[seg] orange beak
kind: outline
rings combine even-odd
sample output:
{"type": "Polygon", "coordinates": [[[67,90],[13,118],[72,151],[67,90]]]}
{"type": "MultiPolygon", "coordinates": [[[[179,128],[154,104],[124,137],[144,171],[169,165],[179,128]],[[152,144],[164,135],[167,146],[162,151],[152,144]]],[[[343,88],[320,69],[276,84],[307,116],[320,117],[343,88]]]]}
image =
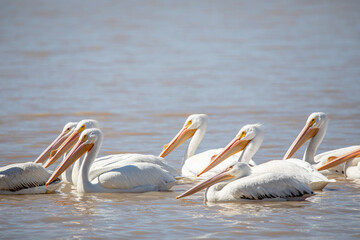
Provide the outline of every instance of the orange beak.
{"type": "Polygon", "coordinates": [[[250,141],[251,140],[244,140],[240,138],[236,137],[225,147],[223,151],[219,153],[219,154],[212,157],[212,160],[208,166],[202,171],[198,174],[197,173],[197,177],[208,171],[216,166],[229,157],[241,151],[247,146],[250,141]]]}
{"type": "Polygon", "coordinates": [[[193,187],[187,191],[180,195],[176,197],[176,199],[180,199],[180,198],[188,196],[198,192],[219,182],[231,179],[235,177],[227,172],[232,168],[227,168],[227,169],[220,173],[204,181],[193,187]]]}
{"type": "Polygon", "coordinates": [[[55,162],[63,155],[73,147],[76,143],[80,136],[80,132],[76,131],[74,131],[62,144],[57,150],[53,150],[50,154],[50,158],[48,160],[44,165],[45,168],[49,167],[51,165],[55,162]]]}
{"type": "Polygon", "coordinates": [[[294,141],[286,153],[283,158],[283,160],[290,158],[294,155],[305,142],[316,135],[319,129],[320,128],[312,128],[312,125],[309,123],[307,123],[294,141]]]}
{"type": "Polygon", "coordinates": [[[340,164],[360,156],[360,149],[358,149],[356,150],[351,152],[343,155],[334,159],[326,164],[322,166],[317,169],[319,171],[325,170],[336,166],[340,164]]]}
{"type": "Polygon", "coordinates": [[[69,134],[70,133],[61,133],[49,146],[45,149],[35,161],[35,163],[42,163],[48,159],[49,159],[51,151],[54,149],[57,149],[67,138],[69,134]]]}
{"type": "Polygon", "coordinates": [[[170,143],[165,145],[162,152],[160,153],[159,157],[165,157],[169,154],[174,150],[188,139],[192,137],[195,133],[197,129],[189,129],[185,127],[178,132],[178,133],[171,141],[170,143]]]}
{"type": "Polygon", "coordinates": [[[75,145],[74,149],[69,153],[69,154],[61,163],[58,167],[54,172],[47,182],[46,185],[50,184],[50,183],[56,179],[68,168],[77,160],[83,155],[91,150],[94,145],[93,143],[89,144],[84,143],[80,141],[75,145]]]}

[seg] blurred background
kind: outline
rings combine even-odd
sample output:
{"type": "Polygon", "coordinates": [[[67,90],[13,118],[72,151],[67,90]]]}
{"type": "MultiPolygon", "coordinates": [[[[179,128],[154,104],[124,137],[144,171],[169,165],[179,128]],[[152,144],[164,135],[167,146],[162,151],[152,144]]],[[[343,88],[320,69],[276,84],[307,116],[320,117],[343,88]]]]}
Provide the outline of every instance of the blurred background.
{"type": "MultiPolygon", "coordinates": [[[[133,152],[159,155],[164,144],[168,143],[180,129],[188,115],[194,113],[205,113],[209,115],[208,131],[197,152],[225,146],[244,124],[262,123],[265,130],[265,139],[261,148],[254,158],[257,163],[281,158],[304,125],[311,112],[323,111],[331,118],[327,134],[317,153],[360,143],[360,0],[297,1],[278,0],[274,1],[163,1],[159,0],[139,1],[91,1],[0,0],[0,167],[15,162],[33,161],[60,132],[67,122],[90,118],[98,120],[105,135],[100,156],[116,153],[133,152]]],[[[359,237],[359,183],[339,181],[306,202],[270,204],[261,203],[203,206],[203,193],[181,201],[175,200],[175,196],[192,185],[177,185],[172,192],[137,194],[90,194],[80,196],[66,185],[58,194],[26,196],[0,197],[0,238],[119,238],[179,239],[185,237],[232,239],[242,236],[257,238],[329,239],[359,237]]],[[[180,170],[186,143],[165,158],[169,164],[180,170]]],[[[294,157],[302,158],[303,148],[294,157]]]]}

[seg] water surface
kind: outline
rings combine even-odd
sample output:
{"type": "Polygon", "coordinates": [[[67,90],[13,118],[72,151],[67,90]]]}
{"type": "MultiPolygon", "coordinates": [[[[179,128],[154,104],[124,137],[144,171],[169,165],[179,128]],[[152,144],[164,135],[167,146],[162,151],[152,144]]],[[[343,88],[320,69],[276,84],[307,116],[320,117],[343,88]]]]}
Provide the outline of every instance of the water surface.
{"type": "MultiPolygon", "coordinates": [[[[0,15],[0,116],[0,167],[15,162],[33,161],[56,136],[67,122],[90,118],[99,120],[105,136],[100,155],[128,152],[159,154],[162,148],[178,131],[190,113],[207,113],[209,117],[208,133],[197,151],[220,147],[228,143],[242,126],[249,123],[263,123],[266,133],[263,145],[254,160],[259,163],[272,159],[280,159],[302,127],[309,114],[316,111],[326,112],[331,119],[328,132],[318,152],[359,144],[360,64],[360,3],[356,1],[210,1],[30,1],[0,1],[0,15]]],[[[178,201],[174,197],[192,185],[186,183],[175,186],[173,191],[138,194],[93,194],[79,195],[67,185],[56,194],[27,196],[0,196],[0,238],[165,238],[169,239],[190,238],[210,238],[227,239],[243,237],[249,239],[273,237],[277,239],[302,238],[324,239],[359,238],[360,202],[359,183],[337,177],[338,182],[330,185],[307,201],[274,203],[264,202],[249,203],[203,204],[203,193],[178,201]]],[[[181,146],[167,158],[168,163],[180,170],[185,146],[181,146]]],[[[303,148],[296,156],[302,157],[303,148]]]]}

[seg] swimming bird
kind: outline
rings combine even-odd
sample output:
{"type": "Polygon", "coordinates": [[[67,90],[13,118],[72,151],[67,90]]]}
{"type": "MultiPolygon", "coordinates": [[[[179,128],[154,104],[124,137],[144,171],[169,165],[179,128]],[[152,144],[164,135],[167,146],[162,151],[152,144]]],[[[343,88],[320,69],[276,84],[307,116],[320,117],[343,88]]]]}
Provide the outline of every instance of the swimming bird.
{"type": "Polygon", "coordinates": [[[344,174],[346,178],[351,179],[360,179],[360,147],[357,147],[351,151],[336,158],[324,165],[318,168],[319,171],[326,170],[326,169],[335,167],[341,165],[345,162],[344,170],[344,174]]]}
{"type": "MultiPolygon", "coordinates": [[[[329,120],[326,114],[322,112],[316,112],[311,114],[308,118],[304,127],[292,144],[282,159],[286,159],[312,171],[315,169],[317,169],[341,155],[348,153],[355,149],[359,148],[360,146],[354,146],[332,150],[333,151],[328,151],[315,156],[315,154],[325,135],[328,125],[329,120]],[[304,153],[303,160],[291,158],[298,150],[301,146],[305,144],[309,139],[311,139],[304,153]]],[[[324,174],[330,174],[343,173],[344,164],[340,164],[321,172],[324,174]]]]}
{"type": "Polygon", "coordinates": [[[205,201],[214,202],[246,201],[247,200],[304,200],[314,194],[310,188],[304,183],[295,178],[291,172],[273,172],[259,171],[259,167],[251,167],[247,164],[242,162],[237,162],[225,169],[225,170],[193,187],[184,193],[175,198],[177,199],[191,195],[207,187],[205,194],[205,201]]]}
{"type": "MultiPolygon", "coordinates": [[[[82,131],[86,129],[93,128],[99,128],[99,122],[93,119],[85,119],[75,123],[69,123],[64,127],[68,126],[69,132],[66,136],[61,145],[55,150],[51,151],[50,156],[46,162],[44,163],[44,167],[47,168],[57,161],[62,155],[66,156],[66,153],[70,151],[75,144],[79,138],[82,131]]],[[[62,175],[62,179],[76,186],[77,185],[78,173],[81,163],[81,159],[76,162],[73,166],[67,169],[62,175]]]]}
{"type": "MultiPolygon", "coordinates": [[[[139,159],[141,155],[141,159],[137,161],[129,160],[113,161],[117,163],[116,167],[110,165],[108,168],[98,169],[98,173],[92,181],[89,177],[90,169],[100,149],[103,139],[103,135],[100,129],[92,128],[83,131],[78,141],[71,151],[56,170],[46,184],[49,184],[78,159],[85,154],[85,157],[80,167],[77,184],[77,191],[81,193],[92,192],[136,192],[159,191],[164,191],[168,190],[174,185],[176,180],[171,172],[170,172],[161,165],[152,163],[154,158],[166,165],[163,159],[155,156],[148,155],[132,154],[139,159]]],[[[112,155],[113,157],[117,155],[112,155]]]]}
{"type": "MultiPolygon", "coordinates": [[[[149,155],[144,156],[140,154],[115,154],[97,158],[96,158],[90,168],[89,175],[91,181],[104,171],[114,168],[118,168],[118,166],[122,161],[133,162],[148,162],[152,164],[156,164],[161,166],[171,173],[175,177],[179,176],[178,172],[173,168],[171,167],[161,158],[149,155]]],[[[57,150],[52,152],[51,158],[46,162],[44,166],[47,167],[54,163],[58,159],[67,152],[74,147],[82,132],[87,129],[99,127],[99,123],[95,120],[90,119],[86,119],[79,122],[76,126],[73,133],[69,136],[57,150]]],[[[75,162],[72,168],[71,181],[76,188],[80,168],[82,160],[80,160],[75,162]]],[[[66,170],[67,172],[71,167],[66,170]]]]}
{"type": "MultiPolygon", "coordinates": [[[[230,156],[239,151],[243,150],[238,161],[246,163],[253,157],[260,147],[264,137],[263,131],[261,125],[257,124],[250,124],[244,126],[230,143],[225,147],[223,151],[216,156],[211,162],[199,175],[200,175],[216,166],[230,156]]],[[[286,174],[291,173],[293,177],[300,182],[308,185],[313,190],[322,190],[328,183],[333,181],[328,179],[316,170],[311,172],[300,166],[289,161],[277,160],[272,160],[253,167],[251,169],[257,173],[261,172],[265,173],[286,174]]]]}
{"type": "MultiPolygon", "coordinates": [[[[188,139],[192,138],[187,147],[183,161],[182,166],[181,172],[183,177],[196,177],[196,175],[210,163],[212,157],[218,154],[222,149],[222,148],[208,150],[204,152],[196,154],[195,153],[199,145],[204,137],[206,132],[208,116],[205,114],[193,114],[188,117],[185,122],[182,128],[174,138],[169,142],[171,143],[165,145],[163,150],[159,156],[161,157],[165,157],[188,139]]],[[[213,169],[202,177],[207,177],[212,176],[217,173],[223,170],[227,166],[237,161],[239,156],[240,155],[236,155],[229,158],[223,163],[219,166],[213,169]]],[[[251,159],[249,164],[256,165],[251,159]]]]}
{"type": "Polygon", "coordinates": [[[52,172],[47,170],[39,164],[32,162],[28,162],[22,163],[11,164],[0,168],[0,194],[38,194],[51,193],[61,186],[61,180],[57,177],[51,184],[45,185],[45,184],[52,174],[52,172]]]}
{"type": "Polygon", "coordinates": [[[72,131],[75,123],[69,121],[64,127],[62,131],[58,137],[46,148],[34,162],[18,163],[5,166],[0,168],[0,194],[29,194],[50,193],[55,191],[60,186],[61,180],[57,178],[51,185],[45,186],[46,181],[48,180],[52,173],[51,171],[47,170],[41,165],[50,155],[51,151],[58,147],[68,138],[72,131]]]}

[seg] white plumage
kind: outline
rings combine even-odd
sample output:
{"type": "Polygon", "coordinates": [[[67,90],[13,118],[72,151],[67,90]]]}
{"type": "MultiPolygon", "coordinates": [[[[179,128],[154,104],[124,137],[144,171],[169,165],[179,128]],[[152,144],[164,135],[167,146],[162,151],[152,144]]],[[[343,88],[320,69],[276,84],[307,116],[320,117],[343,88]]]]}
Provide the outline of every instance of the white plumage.
{"type": "Polygon", "coordinates": [[[91,182],[94,184],[101,185],[101,188],[106,188],[110,192],[122,192],[120,191],[129,192],[135,192],[158,191],[163,191],[168,190],[175,184],[175,180],[173,175],[164,168],[158,165],[145,162],[131,162],[133,163],[123,165],[100,174],[91,182]]]}
{"type": "MultiPolygon", "coordinates": [[[[317,169],[331,161],[337,157],[342,155],[356,148],[357,146],[348,147],[325,152],[315,156],[316,152],[324,137],[326,133],[328,125],[329,120],[326,114],[322,112],[316,112],[311,114],[308,118],[304,127],[292,144],[285,155],[283,159],[287,159],[290,158],[292,162],[301,166],[306,166],[310,169],[307,164],[313,165],[313,168],[317,169]],[[310,141],[306,149],[302,160],[293,158],[291,158],[301,146],[307,142],[307,140],[311,140],[310,141]]],[[[338,165],[320,172],[323,174],[340,174],[344,173],[344,164],[338,165]]]]}
{"type": "Polygon", "coordinates": [[[102,132],[98,129],[84,130],[78,142],[73,149],[48,181],[49,183],[60,174],[82,155],[86,153],[85,157],[80,167],[77,185],[77,192],[135,192],[160,191],[169,190],[175,184],[177,172],[165,163],[165,161],[161,158],[149,155],[131,154],[112,155],[102,158],[95,163],[93,172],[92,170],[89,177],[90,169],[99,151],[103,137],[102,132]]]}
{"type": "Polygon", "coordinates": [[[55,191],[60,186],[61,182],[58,178],[51,184],[45,186],[45,184],[50,177],[52,173],[40,165],[33,162],[28,162],[24,163],[20,163],[8,165],[0,168],[0,194],[30,194],[51,193],[55,191]]]}
{"type": "MultiPolygon", "coordinates": [[[[0,194],[29,194],[50,193],[55,191],[59,187],[61,182],[60,179],[56,179],[52,184],[45,186],[45,184],[49,178],[52,174],[52,172],[45,169],[41,164],[47,159],[48,159],[52,151],[57,148],[70,136],[74,129],[76,123],[72,122],[68,122],[64,127],[62,131],[58,137],[41,153],[34,163],[32,162],[13,164],[0,168],[0,194]]],[[[70,174],[64,175],[64,177],[70,174]]]]}
{"type": "Polygon", "coordinates": [[[283,173],[285,172],[292,175],[292,177],[303,183],[307,184],[314,191],[318,190],[322,190],[328,183],[337,182],[333,179],[329,179],[323,175],[313,167],[311,165],[307,165],[303,167],[300,165],[292,163],[294,162],[288,161],[284,162],[283,160],[272,160],[256,166],[253,169],[257,171],[260,171],[264,173],[271,172],[275,174],[279,173],[283,173]]]}
{"type": "MultiPolygon", "coordinates": [[[[186,150],[185,155],[183,160],[183,164],[181,172],[182,176],[191,178],[196,177],[198,173],[202,170],[211,162],[211,158],[221,152],[223,148],[214,149],[208,150],[204,152],[196,154],[195,153],[198,147],[205,135],[207,126],[207,122],[208,116],[205,114],[193,114],[188,117],[185,122],[183,127],[175,137],[171,140],[169,144],[165,145],[160,157],[165,157],[189,138],[192,138],[186,150]]],[[[237,153],[224,161],[220,166],[216,167],[202,176],[206,178],[220,172],[223,169],[231,165],[237,161],[241,153],[237,153]]],[[[251,166],[256,164],[250,159],[251,166]]]]}
{"type": "MultiPolygon", "coordinates": [[[[252,168],[257,173],[259,173],[290,174],[298,181],[308,185],[313,190],[321,190],[329,183],[334,181],[328,179],[311,166],[311,165],[303,167],[290,161],[276,160],[272,160],[256,166],[252,168]]],[[[218,155],[201,173],[201,174],[211,169],[224,160],[234,152],[237,152],[239,148],[244,149],[239,159],[240,162],[248,162],[253,157],[260,147],[264,137],[261,125],[255,124],[250,124],[243,127],[236,136],[233,141],[230,142],[223,152],[218,155]]]]}
{"type": "Polygon", "coordinates": [[[249,201],[247,200],[303,200],[314,194],[309,187],[304,183],[300,181],[290,173],[282,172],[277,173],[271,172],[265,172],[257,166],[251,168],[248,164],[239,162],[229,167],[224,171],[205,181],[195,186],[176,198],[181,198],[195,193],[207,187],[208,187],[205,193],[205,201],[214,202],[249,201]]]}
{"type": "MultiPolygon", "coordinates": [[[[247,176],[238,181],[231,182],[222,189],[223,195],[218,197],[218,201],[229,200],[233,199],[235,200],[239,199],[258,200],[304,200],[308,197],[314,194],[308,186],[290,176],[279,175],[274,173],[265,173],[260,175],[247,176]],[[224,194],[227,190],[230,194],[224,194]],[[230,198],[227,196],[231,196],[230,198]]],[[[209,201],[215,201],[214,197],[209,199],[209,201]]]]}
{"type": "Polygon", "coordinates": [[[360,157],[358,157],[354,159],[349,161],[345,164],[344,171],[345,177],[349,179],[360,179],[360,157]]]}
{"type": "Polygon", "coordinates": [[[107,171],[121,167],[126,165],[138,163],[147,163],[157,165],[164,169],[166,171],[172,174],[174,177],[178,177],[179,173],[173,168],[166,163],[165,159],[152,155],[148,155],[133,153],[127,154],[118,154],[103,156],[105,157],[96,158],[92,165],[90,169],[89,175],[89,179],[93,179],[100,174],[107,171]]]}
{"type": "MultiPolygon", "coordinates": [[[[69,152],[79,138],[82,131],[86,129],[93,128],[98,128],[99,124],[96,120],[90,119],[86,119],[78,122],[70,122],[66,124],[63,130],[63,133],[66,133],[66,138],[61,141],[61,145],[57,148],[51,147],[56,149],[51,152],[51,156],[50,153],[48,160],[44,164],[45,169],[50,166],[58,160],[61,156],[65,157],[67,152],[69,152]]],[[[82,159],[78,160],[73,166],[69,167],[61,176],[63,181],[71,183],[76,186],[78,173],[82,159]]],[[[49,146],[47,149],[51,148],[49,146]]]]}

